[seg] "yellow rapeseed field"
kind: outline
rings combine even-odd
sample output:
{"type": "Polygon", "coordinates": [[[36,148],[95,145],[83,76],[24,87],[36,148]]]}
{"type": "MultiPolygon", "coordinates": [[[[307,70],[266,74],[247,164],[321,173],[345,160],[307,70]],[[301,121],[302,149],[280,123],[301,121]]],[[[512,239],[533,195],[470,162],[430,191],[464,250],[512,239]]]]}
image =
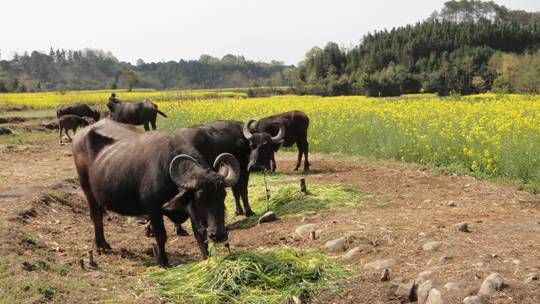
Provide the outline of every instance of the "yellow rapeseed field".
{"type": "MultiPolygon", "coordinates": [[[[337,97],[295,96],[278,96],[266,98],[246,98],[245,94],[222,91],[153,91],[117,92],[120,98],[135,100],[151,98],[170,118],[160,118],[159,126],[169,130],[199,124],[218,119],[231,119],[245,121],[250,118],[258,118],[295,109],[305,111],[310,117],[309,141],[311,151],[329,153],[333,152],[395,159],[439,166],[456,171],[466,172],[485,177],[505,177],[522,180],[532,191],[540,191],[540,96],[520,95],[500,95],[488,94],[459,97],[440,98],[433,95],[409,95],[397,98],[370,98],[359,96],[337,97]]],[[[51,108],[63,103],[86,102],[103,107],[111,91],[89,91],[85,92],[9,94],[0,94],[0,105],[28,105],[38,109],[51,108]]]]}
{"type": "Polygon", "coordinates": [[[236,100],[214,100],[161,103],[160,107],[170,114],[171,118],[162,120],[161,126],[170,129],[200,124],[217,119],[232,119],[244,121],[252,117],[257,118],[295,109],[305,111],[310,117],[309,143],[311,151],[367,155],[379,158],[392,158],[412,162],[442,166],[456,171],[469,172],[482,176],[518,178],[534,190],[540,190],[540,96],[486,94],[454,98],[441,98],[433,96],[409,96],[402,98],[331,97],[327,98],[308,96],[285,96],[236,100]]]}

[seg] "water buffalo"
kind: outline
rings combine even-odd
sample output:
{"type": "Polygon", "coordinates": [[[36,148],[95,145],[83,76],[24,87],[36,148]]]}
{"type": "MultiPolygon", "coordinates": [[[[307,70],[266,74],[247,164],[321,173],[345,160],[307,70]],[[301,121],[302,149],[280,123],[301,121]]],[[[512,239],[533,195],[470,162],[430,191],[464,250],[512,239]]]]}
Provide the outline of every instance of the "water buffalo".
{"type": "MultiPolygon", "coordinates": [[[[254,131],[263,133],[276,134],[280,131],[281,126],[285,127],[285,132],[282,144],[284,147],[290,147],[296,143],[298,150],[298,157],[295,169],[295,172],[300,166],[303,154],[304,156],[304,171],[309,171],[308,150],[307,132],[309,125],[309,118],[304,112],[298,111],[292,111],[264,118],[257,121],[253,119],[249,121],[245,130],[245,137],[250,139],[254,131]]],[[[276,164],[273,152],[268,154],[257,156],[256,161],[253,165],[255,168],[276,170],[276,164]]],[[[277,151],[281,145],[280,143],[275,143],[273,151],[277,151]]]]}
{"type": "Polygon", "coordinates": [[[143,125],[146,131],[150,130],[149,126],[150,124],[154,131],[156,128],[156,124],[157,114],[167,117],[165,114],[158,109],[157,105],[148,100],[144,100],[139,102],[130,102],[124,101],[124,102],[117,100],[111,100],[106,104],[110,111],[110,117],[117,122],[135,125],[143,125]]]}
{"type": "Polygon", "coordinates": [[[74,135],[77,129],[77,128],[87,126],[92,122],[94,118],[82,117],[76,115],[68,114],[67,115],[63,115],[59,118],[58,122],[59,128],[60,134],[59,132],[60,144],[62,141],[62,133],[64,130],[67,137],[71,140],[68,130],[72,130],[74,135]]]}
{"type": "Polygon", "coordinates": [[[213,162],[218,155],[222,153],[230,153],[239,161],[240,167],[240,174],[238,182],[232,189],[236,205],[236,214],[250,216],[254,215],[249,204],[248,197],[248,192],[249,170],[253,167],[259,156],[273,154],[272,145],[281,143],[285,132],[283,127],[279,128],[277,134],[273,137],[267,133],[259,132],[249,133],[251,138],[247,139],[244,135],[247,129],[246,125],[237,121],[215,121],[204,125],[187,128],[179,129],[175,133],[190,141],[194,146],[198,150],[208,163],[213,162]],[[242,199],[244,209],[240,204],[240,198],[242,199]]]}
{"type": "Polygon", "coordinates": [[[95,244],[98,250],[110,250],[110,245],[106,242],[103,227],[103,215],[106,209],[123,215],[138,216],[145,215],[149,217],[157,244],[157,261],[162,266],[168,266],[168,260],[164,249],[167,237],[163,221],[163,214],[176,223],[183,222],[189,216],[197,242],[204,258],[208,256],[207,238],[213,241],[220,242],[226,241],[228,236],[224,221],[225,211],[225,187],[235,185],[240,174],[239,164],[233,155],[224,153],[216,156],[212,168],[206,161],[204,156],[194,147],[193,143],[176,134],[156,131],[148,132],[140,132],[133,127],[117,123],[109,119],[105,119],[76,134],[73,143],[73,155],[81,186],[89,204],[91,218],[94,224],[95,244]]]}
{"type": "Polygon", "coordinates": [[[60,118],[61,116],[70,114],[72,115],[76,115],[80,117],[90,117],[94,119],[94,121],[98,121],[100,119],[100,115],[99,111],[93,109],[89,106],[87,104],[79,103],[77,104],[65,105],[61,105],[57,107],[57,118],[60,118]]]}

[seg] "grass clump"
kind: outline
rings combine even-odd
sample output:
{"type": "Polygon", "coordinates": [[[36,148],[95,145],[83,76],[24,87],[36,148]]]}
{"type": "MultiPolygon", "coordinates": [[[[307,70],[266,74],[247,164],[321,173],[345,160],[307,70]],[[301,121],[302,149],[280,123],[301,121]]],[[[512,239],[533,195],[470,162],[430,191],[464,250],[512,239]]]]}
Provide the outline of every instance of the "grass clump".
{"type": "Polygon", "coordinates": [[[320,290],[337,290],[339,286],[338,282],[349,273],[347,269],[325,256],[314,251],[303,251],[287,247],[283,248],[253,252],[237,251],[224,256],[214,256],[208,260],[181,265],[170,269],[160,270],[150,273],[150,278],[157,283],[157,290],[159,294],[171,300],[188,303],[281,303],[295,296],[305,300],[314,296],[320,290]]]}

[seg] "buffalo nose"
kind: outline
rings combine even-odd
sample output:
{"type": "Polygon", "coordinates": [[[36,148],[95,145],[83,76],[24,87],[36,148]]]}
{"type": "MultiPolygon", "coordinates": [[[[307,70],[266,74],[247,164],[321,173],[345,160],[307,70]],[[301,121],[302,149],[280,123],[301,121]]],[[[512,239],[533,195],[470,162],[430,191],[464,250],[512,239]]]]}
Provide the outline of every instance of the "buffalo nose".
{"type": "Polygon", "coordinates": [[[221,233],[217,234],[215,233],[210,233],[208,236],[212,241],[217,242],[223,242],[227,241],[228,237],[227,233],[221,233]]]}

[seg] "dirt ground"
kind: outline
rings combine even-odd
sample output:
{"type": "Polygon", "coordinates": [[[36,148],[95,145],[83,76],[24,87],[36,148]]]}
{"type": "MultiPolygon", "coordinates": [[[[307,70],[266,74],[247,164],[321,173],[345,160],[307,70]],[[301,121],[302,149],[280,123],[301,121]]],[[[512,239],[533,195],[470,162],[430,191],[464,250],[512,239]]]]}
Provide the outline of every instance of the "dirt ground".
{"type": "MultiPolygon", "coordinates": [[[[246,249],[284,245],[322,249],[325,241],[345,235],[349,248],[362,244],[368,246],[352,267],[354,275],[345,282],[343,290],[338,294],[327,292],[314,299],[315,303],[401,303],[394,294],[395,284],[416,279],[421,272],[429,270],[436,287],[441,291],[447,303],[461,303],[465,296],[476,293],[484,278],[494,271],[500,273],[509,285],[492,296],[491,303],[540,303],[540,282],[524,283],[528,273],[540,271],[540,197],[511,187],[478,180],[470,177],[442,174],[421,166],[390,161],[375,161],[357,157],[311,154],[313,172],[306,175],[307,183],[335,183],[351,185],[368,193],[362,208],[351,210],[337,210],[281,219],[275,222],[230,232],[231,248],[246,249]],[[315,240],[296,240],[290,236],[295,228],[308,222],[317,224],[321,231],[315,240]],[[381,259],[395,259],[395,264],[390,269],[390,281],[380,282],[381,270],[363,269],[366,263],[381,259]],[[437,250],[424,251],[421,246],[430,240],[442,242],[437,250]],[[456,231],[455,224],[467,222],[471,231],[467,233],[456,231]],[[460,283],[459,290],[450,292],[443,287],[448,282],[460,283]]],[[[105,222],[106,237],[113,248],[113,254],[94,255],[98,268],[88,266],[88,251],[92,250],[93,230],[85,202],[78,187],[69,145],[59,145],[54,133],[46,133],[22,144],[0,144],[0,303],[38,303],[50,301],[59,303],[118,302],[159,303],[163,301],[141,277],[156,266],[150,250],[153,239],[144,237],[143,227],[129,222],[123,217],[109,212],[105,222]]],[[[169,222],[167,250],[171,263],[175,265],[200,258],[193,236],[176,237],[169,222]]],[[[295,154],[279,152],[278,157],[278,170],[296,178],[303,175],[293,172],[295,154]]]]}

